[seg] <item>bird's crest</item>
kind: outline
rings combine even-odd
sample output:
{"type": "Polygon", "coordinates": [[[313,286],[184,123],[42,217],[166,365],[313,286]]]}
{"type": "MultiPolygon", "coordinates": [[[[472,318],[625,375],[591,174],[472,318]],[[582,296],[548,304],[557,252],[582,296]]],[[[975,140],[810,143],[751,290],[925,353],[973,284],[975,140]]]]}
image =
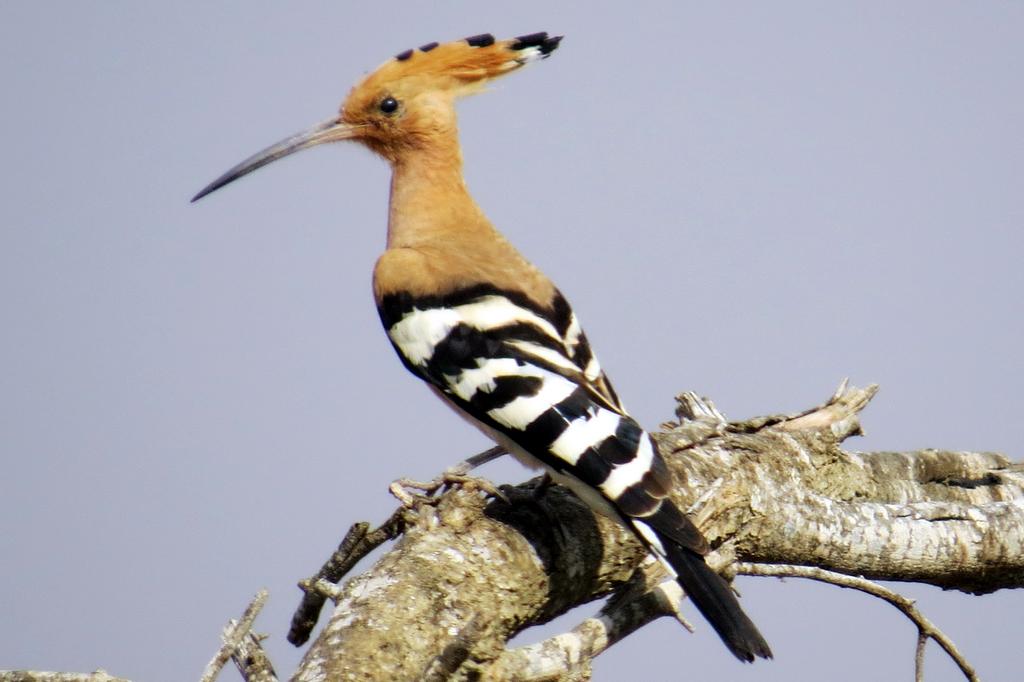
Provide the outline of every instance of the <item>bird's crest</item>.
{"type": "Polygon", "coordinates": [[[528,63],[545,58],[558,47],[561,36],[549,36],[545,31],[504,40],[497,40],[490,34],[482,34],[442,44],[434,42],[403,51],[383,64],[354,88],[354,92],[360,90],[372,92],[402,81],[414,83],[419,90],[432,90],[449,91],[456,95],[469,94],[491,79],[511,72],[528,63]]]}

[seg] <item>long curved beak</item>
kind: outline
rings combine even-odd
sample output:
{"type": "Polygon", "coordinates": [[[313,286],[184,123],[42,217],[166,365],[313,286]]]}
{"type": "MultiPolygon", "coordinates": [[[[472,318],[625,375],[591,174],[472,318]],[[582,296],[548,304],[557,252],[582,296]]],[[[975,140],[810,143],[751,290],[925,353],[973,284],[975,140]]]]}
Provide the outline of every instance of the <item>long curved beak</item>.
{"type": "Polygon", "coordinates": [[[196,194],[190,201],[194,202],[241,177],[270,163],[298,151],[324,143],[354,138],[360,128],[342,122],[335,117],[278,142],[253,155],[231,168],[196,194]]]}

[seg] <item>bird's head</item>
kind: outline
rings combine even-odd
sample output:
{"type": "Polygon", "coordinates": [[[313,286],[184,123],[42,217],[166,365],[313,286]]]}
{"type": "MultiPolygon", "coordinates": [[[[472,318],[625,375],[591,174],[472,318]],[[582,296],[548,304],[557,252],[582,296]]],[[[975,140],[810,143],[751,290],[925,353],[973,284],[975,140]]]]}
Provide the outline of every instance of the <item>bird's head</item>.
{"type": "Polygon", "coordinates": [[[496,41],[489,33],[443,44],[431,43],[401,53],[386,62],[354,86],[342,105],[339,114],[307,130],[274,144],[236,165],[199,192],[192,202],[267,164],[297,151],[324,143],[345,140],[361,142],[391,162],[395,162],[416,149],[435,144],[437,140],[454,135],[456,124],[454,102],[457,98],[480,90],[491,80],[511,72],[528,63],[545,58],[558,47],[561,37],[549,37],[545,32],[496,41]]]}

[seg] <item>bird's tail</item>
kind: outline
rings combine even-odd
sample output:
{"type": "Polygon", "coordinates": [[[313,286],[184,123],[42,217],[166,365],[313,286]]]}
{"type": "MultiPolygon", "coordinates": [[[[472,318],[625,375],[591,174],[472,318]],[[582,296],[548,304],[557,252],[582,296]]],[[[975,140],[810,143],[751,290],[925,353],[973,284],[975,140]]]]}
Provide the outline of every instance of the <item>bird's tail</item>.
{"type": "Polygon", "coordinates": [[[742,609],[730,585],[707,565],[703,556],[708,550],[707,542],[696,526],[673,505],[666,501],[659,507],[658,511],[645,517],[633,517],[630,521],[638,536],[644,543],[675,575],[680,585],[703,616],[712,626],[725,644],[736,657],[745,662],[752,662],[755,657],[772,658],[772,652],[758,629],[742,609]]]}
{"type": "Polygon", "coordinates": [[[769,646],[755,625],[743,611],[730,585],[707,565],[703,556],[666,538],[662,538],[665,552],[664,557],[674,570],[680,585],[703,616],[709,622],[732,653],[742,661],[752,662],[755,657],[772,658],[772,653],[769,646]]]}

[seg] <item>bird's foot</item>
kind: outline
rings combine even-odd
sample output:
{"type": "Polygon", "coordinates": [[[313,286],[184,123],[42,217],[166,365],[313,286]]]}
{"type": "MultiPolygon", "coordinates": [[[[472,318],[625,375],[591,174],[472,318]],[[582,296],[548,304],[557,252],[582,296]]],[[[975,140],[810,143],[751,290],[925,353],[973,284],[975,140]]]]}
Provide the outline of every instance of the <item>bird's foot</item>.
{"type": "Polygon", "coordinates": [[[408,509],[413,509],[422,504],[432,504],[437,502],[437,498],[432,497],[432,494],[436,488],[427,493],[422,492],[429,489],[429,484],[415,481],[414,480],[402,478],[394,481],[389,485],[389,492],[400,502],[402,506],[408,509]]]}
{"type": "Polygon", "coordinates": [[[506,495],[490,481],[484,478],[469,476],[459,470],[457,466],[447,470],[439,476],[429,481],[418,481],[405,478],[399,479],[391,483],[389,490],[405,507],[410,508],[422,503],[436,504],[440,497],[435,494],[444,489],[458,487],[471,492],[480,491],[493,498],[499,499],[506,503],[510,502],[506,495]]]}
{"type": "Polygon", "coordinates": [[[438,498],[434,495],[440,490],[457,486],[470,491],[481,491],[493,498],[497,498],[508,504],[508,498],[502,491],[487,479],[468,476],[470,471],[505,454],[506,450],[500,446],[495,446],[466,459],[448,468],[440,475],[429,481],[421,481],[405,478],[398,479],[389,486],[389,490],[405,507],[410,508],[423,503],[436,504],[438,498]]]}
{"type": "Polygon", "coordinates": [[[487,478],[462,475],[446,471],[440,478],[444,481],[444,485],[448,488],[458,486],[465,490],[472,492],[482,492],[489,497],[498,499],[507,504],[511,503],[499,485],[498,487],[487,478]]]}

